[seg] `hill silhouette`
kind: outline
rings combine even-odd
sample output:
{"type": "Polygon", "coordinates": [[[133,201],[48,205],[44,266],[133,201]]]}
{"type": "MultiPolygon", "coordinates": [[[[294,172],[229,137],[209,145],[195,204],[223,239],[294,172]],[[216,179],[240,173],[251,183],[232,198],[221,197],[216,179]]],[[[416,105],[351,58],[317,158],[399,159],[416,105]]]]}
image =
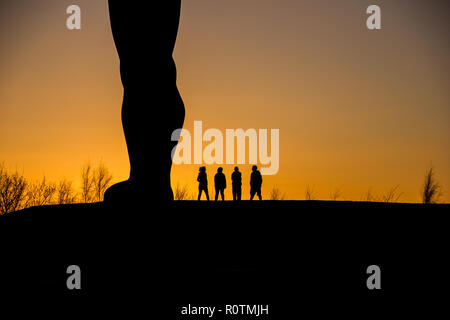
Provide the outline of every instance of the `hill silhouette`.
{"type": "Polygon", "coordinates": [[[106,206],[102,203],[33,207],[4,216],[0,222],[3,247],[1,273],[3,288],[9,288],[10,292],[35,292],[60,298],[69,303],[76,296],[80,305],[101,297],[124,305],[146,303],[172,311],[184,303],[271,303],[281,317],[296,314],[299,296],[312,308],[320,301],[338,296],[334,303],[350,299],[368,307],[374,300],[381,304],[392,304],[398,295],[406,295],[416,300],[418,289],[428,292],[443,282],[441,273],[450,266],[443,253],[449,237],[446,231],[445,215],[450,205],[436,205],[327,201],[262,201],[220,202],[176,201],[165,206],[154,205],[149,201],[146,206],[122,208],[106,206]],[[383,294],[370,293],[365,286],[366,267],[373,264],[379,265],[383,271],[383,294]],[[82,290],[77,293],[66,289],[66,267],[72,264],[79,265],[83,273],[82,290]]]}

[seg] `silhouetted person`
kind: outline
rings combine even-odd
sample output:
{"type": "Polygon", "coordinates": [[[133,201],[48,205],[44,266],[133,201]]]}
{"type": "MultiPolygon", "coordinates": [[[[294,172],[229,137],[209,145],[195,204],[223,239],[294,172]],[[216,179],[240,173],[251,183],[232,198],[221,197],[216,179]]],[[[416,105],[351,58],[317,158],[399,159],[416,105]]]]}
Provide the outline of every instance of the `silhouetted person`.
{"type": "Polygon", "coordinates": [[[198,200],[200,200],[202,192],[203,191],[205,192],[207,200],[209,201],[208,184],[206,171],[206,167],[203,166],[199,168],[199,173],[197,179],[197,180],[199,183],[199,189],[198,200]]]}
{"type": "Polygon", "coordinates": [[[250,181],[250,188],[251,186],[250,193],[250,200],[254,200],[253,199],[256,193],[258,196],[259,200],[262,200],[261,190],[262,182],[262,176],[256,165],[252,166],[252,171],[250,181]]]}
{"type": "Polygon", "coordinates": [[[176,69],[172,55],[178,30],[180,11],[180,0],[143,1],[138,4],[131,1],[109,0],[109,10],[113,37],[120,61],[120,74],[123,87],[122,122],[130,163],[130,175],[128,180],[114,185],[108,189],[105,195],[105,202],[122,203],[151,197],[153,201],[163,199],[173,200],[173,193],[170,186],[171,152],[177,142],[171,142],[171,135],[174,130],[182,127],[185,114],[184,105],[176,85],[176,69]]]}
{"type": "Polygon", "coordinates": [[[238,200],[239,201],[241,200],[242,188],[242,175],[237,166],[234,169],[234,171],[231,176],[232,183],[232,187],[233,199],[234,201],[238,200]]]}
{"type": "Polygon", "coordinates": [[[226,178],[224,174],[223,173],[223,168],[221,167],[220,166],[217,170],[217,172],[214,178],[215,186],[215,200],[216,202],[218,200],[219,192],[220,194],[223,202],[224,200],[224,190],[226,187],[226,178]]]}

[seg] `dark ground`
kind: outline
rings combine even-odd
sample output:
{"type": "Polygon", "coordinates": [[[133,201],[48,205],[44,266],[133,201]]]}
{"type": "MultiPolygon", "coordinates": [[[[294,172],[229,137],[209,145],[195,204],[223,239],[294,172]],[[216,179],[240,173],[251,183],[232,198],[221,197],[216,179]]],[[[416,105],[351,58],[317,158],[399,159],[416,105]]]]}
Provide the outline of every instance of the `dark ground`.
{"type": "MultiPolygon", "coordinates": [[[[392,204],[356,202],[298,201],[227,202],[223,203],[187,201],[158,206],[150,203],[140,208],[105,208],[102,203],[73,205],[34,207],[0,218],[1,243],[0,290],[11,298],[26,301],[57,301],[60,306],[75,307],[80,312],[87,306],[105,314],[123,311],[130,315],[134,313],[157,319],[204,319],[200,317],[187,318],[179,315],[180,306],[189,304],[208,305],[241,304],[271,304],[271,319],[298,319],[308,310],[319,316],[326,314],[353,314],[362,319],[375,312],[385,316],[386,306],[399,313],[429,307],[425,302],[432,301],[435,307],[447,301],[450,266],[448,259],[449,234],[448,229],[449,205],[392,204]],[[66,267],[73,264],[79,265],[82,272],[82,289],[77,292],[66,288],[66,267]],[[368,290],[366,286],[366,268],[373,263],[381,267],[381,291],[368,290]]],[[[251,317],[223,318],[219,315],[213,319],[256,319],[251,317]]]]}

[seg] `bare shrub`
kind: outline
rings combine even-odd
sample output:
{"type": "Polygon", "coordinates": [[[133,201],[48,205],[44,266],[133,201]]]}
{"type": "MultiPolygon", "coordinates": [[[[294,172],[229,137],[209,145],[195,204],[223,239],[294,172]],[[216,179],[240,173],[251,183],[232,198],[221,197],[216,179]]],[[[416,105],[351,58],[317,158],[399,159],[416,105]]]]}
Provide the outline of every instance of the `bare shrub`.
{"type": "Polygon", "coordinates": [[[435,172],[433,167],[430,167],[427,171],[425,177],[425,179],[422,191],[422,202],[425,204],[437,203],[442,195],[442,188],[440,184],[438,182],[435,177],[435,172]]]}
{"type": "Polygon", "coordinates": [[[65,179],[64,179],[59,182],[56,193],[56,202],[59,204],[69,204],[76,203],[77,199],[77,195],[72,186],[72,181],[69,181],[65,179]]]}
{"type": "Polygon", "coordinates": [[[174,195],[174,199],[177,200],[188,200],[192,199],[192,197],[188,189],[187,185],[182,186],[182,188],[177,182],[177,184],[174,195]]]}
{"type": "Polygon", "coordinates": [[[90,162],[88,162],[82,167],[81,174],[81,201],[85,203],[93,202],[94,196],[94,188],[93,186],[94,184],[92,176],[92,167],[90,162]]]}
{"type": "Polygon", "coordinates": [[[103,201],[104,194],[107,189],[111,184],[112,179],[112,175],[107,168],[101,161],[97,168],[93,168],[90,162],[88,162],[82,167],[81,174],[81,201],[86,203],[103,201]]]}
{"type": "Polygon", "coordinates": [[[383,200],[381,201],[388,203],[393,202],[397,202],[403,193],[401,192],[399,192],[399,187],[398,185],[394,187],[393,187],[384,194],[381,199],[383,200]]]}
{"type": "Polygon", "coordinates": [[[334,201],[335,201],[342,197],[342,193],[340,189],[339,188],[335,188],[333,192],[330,194],[330,198],[334,201]]]}
{"type": "Polygon", "coordinates": [[[97,201],[103,201],[104,194],[108,187],[111,185],[112,175],[109,171],[109,169],[102,163],[99,164],[99,165],[93,172],[92,180],[93,184],[93,190],[94,200],[97,201]]]}
{"type": "Polygon", "coordinates": [[[269,200],[284,200],[285,198],[285,194],[281,192],[279,188],[275,187],[273,187],[271,191],[269,196],[269,200]]]}
{"type": "Polygon", "coordinates": [[[308,185],[306,188],[305,193],[305,199],[308,200],[315,200],[315,192],[314,188],[313,188],[308,185]]]}
{"type": "Polygon", "coordinates": [[[23,175],[18,173],[17,171],[11,174],[5,169],[3,164],[0,164],[0,215],[15,211],[21,208],[25,200],[25,194],[27,183],[23,175]]]}
{"type": "Polygon", "coordinates": [[[35,206],[39,206],[46,205],[52,203],[53,198],[55,194],[57,188],[55,183],[48,183],[44,175],[41,181],[35,182],[28,185],[26,193],[26,207],[35,206]]]}
{"type": "Polygon", "coordinates": [[[367,192],[363,195],[362,200],[368,202],[377,201],[377,199],[373,194],[371,190],[371,188],[369,188],[367,192]]]}

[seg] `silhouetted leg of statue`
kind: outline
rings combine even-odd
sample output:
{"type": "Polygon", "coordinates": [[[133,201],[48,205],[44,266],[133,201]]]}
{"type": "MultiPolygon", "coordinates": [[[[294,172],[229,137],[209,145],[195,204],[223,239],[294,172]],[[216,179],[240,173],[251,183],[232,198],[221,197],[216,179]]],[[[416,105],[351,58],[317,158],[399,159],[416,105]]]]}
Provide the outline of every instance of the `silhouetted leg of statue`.
{"type": "Polygon", "coordinates": [[[185,113],[184,106],[176,85],[176,68],[172,56],[178,29],[181,0],[143,1],[138,3],[118,0],[109,0],[109,9],[112,32],[120,61],[120,73],[124,91],[122,109],[122,121],[130,162],[130,176],[128,180],[117,184],[108,189],[105,195],[105,202],[125,202],[151,198],[156,200],[167,199],[173,200],[173,193],[170,186],[171,152],[176,143],[171,141],[171,135],[174,130],[182,127],[185,113]]]}

